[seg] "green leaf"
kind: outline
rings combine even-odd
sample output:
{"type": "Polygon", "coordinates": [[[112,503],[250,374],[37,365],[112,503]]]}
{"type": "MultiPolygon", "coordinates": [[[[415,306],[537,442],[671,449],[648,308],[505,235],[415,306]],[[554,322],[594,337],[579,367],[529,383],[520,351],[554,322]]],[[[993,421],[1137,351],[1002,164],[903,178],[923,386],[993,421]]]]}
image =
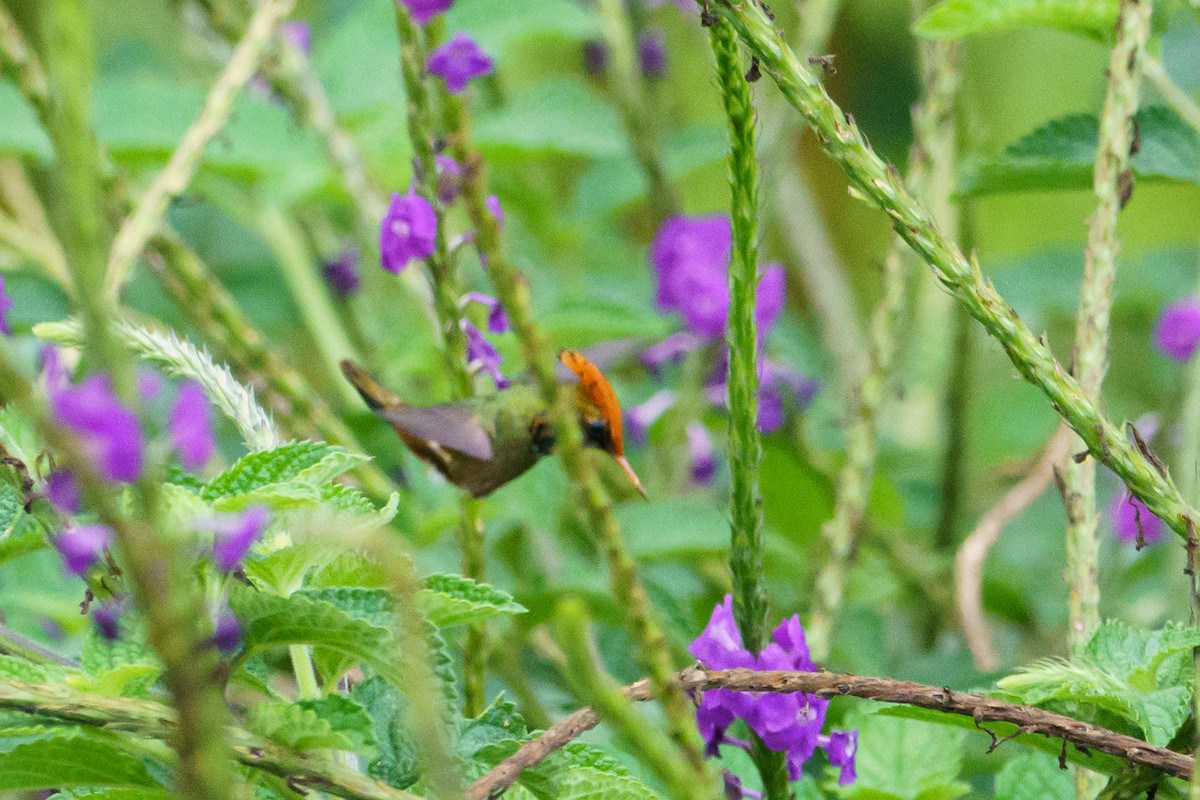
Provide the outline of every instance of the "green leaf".
{"type": "Polygon", "coordinates": [[[145,788],[118,788],[98,789],[87,788],[74,790],[60,791],[51,796],[48,800],[176,800],[177,796],[163,789],[145,788]]]}
{"type": "Polygon", "coordinates": [[[155,783],[142,760],[97,737],[89,736],[53,736],[18,745],[7,752],[0,754],[0,791],[31,791],[86,786],[155,787],[155,783]]]}
{"type": "Polygon", "coordinates": [[[1137,724],[1142,730],[1147,742],[1160,747],[1165,747],[1172,741],[1191,713],[1191,687],[1175,687],[1151,692],[1133,698],[1132,702],[1135,709],[1137,724]]]}
{"type": "Polygon", "coordinates": [[[366,529],[373,529],[385,526],[395,517],[399,504],[399,494],[393,492],[384,506],[379,508],[362,492],[352,487],[337,483],[327,483],[321,488],[320,499],[323,509],[328,510],[340,526],[352,525],[366,529]]]}
{"type": "Polygon", "coordinates": [[[386,630],[391,630],[393,623],[391,612],[392,600],[390,593],[382,589],[357,587],[332,587],[321,589],[305,589],[298,593],[301,597],[329,603],[356,619],[361,619],[386,630]]]}
{"type": "Polygon", "coordinates": [[[49,664],[36,664],[23,658],[4,654],[0,654],[0,679],[20,681],[26,683],[59,683],[65,681],[68,676],[83,674],[77,670],[64,666],[49,664]]]}
{"type": "Polygon", "coordinates": [[[0,564],[6,563],[27,554],[43,549],[49,545],[43,527],[32,515],[26,514],[22,510],[12,521],[12,525],[8,528],[0,531],[0,564]]]}
{"type": "Polygon", "coordinates": [[[426,588],[419,591],[416,598],[428,619],[437,626],[444,627],[480,621],[496,617],[524,613],[528,610],[513,599],[511,595],[487,584],[481,584],[462,576],[451,574],[434,574],[425,579],[426,588]]]}
{"type": "Polygon", "coordinates": [[[507,150],[520,154],[537,153],[588,156],[609,156],[624,153],[626,149],[621,126],[616,113],[612,107],[582,83],[568,80],[554,80],[536,84],[515,95],[507,106],[481,115],[475,130],[475,143],[495,156],[501,156],[507,150]]]}
{"type": "Polygon", "coordinates": [[[408,705],[407,701],[397,689],[381,677],[374,676],[356,685],[351,694],[352,699],[364,707],[372,721],[379,754],[368,766],[368,773],[371,777],[379,779],[398,789],[406,789],[414,784],[418,776],[417,752],[403,719],[408,705]]]}
{"type": "Polygon", "coordinates": [[[355,552],[343,552],[327,565],[319,569],[310,576],[308,583],[309,588],[322,588],[344,586],[350,586],[366,588],[386,588],[387,580],[382,568],[363,553],[355,552]]]}
{"type": "Polygon", "coordinates": [[[81,656],[81,664],[86,672],[94,676],[109,670],[126,666],[148,666],[159,667],[160,663],[145,638],[144,632],[136,631],[127,634],[120,639],[109,641],[93,629],[89,629],[84,638],[81,656]]]}
{"type": "Polygon", "coordinates": [[[601,36],[598,16],[573,0],[523,0],[519,4],[498,0],[457,0],[446,14],[447,30],[468,32],[489,55],[500,61],[509,48],[525,39],[538,36],[551,36],[578,41],[601,36]]]}
{"type": "Polygon", "coordinates": [[[292,703],[272,701],[261,702],[252,708],[247,723],[251,730],[280,743],[299,750],[331,749],[354,752],[369,758],[374,758],[377,752],[371,718],[364,707],[353,699],[339,695],[331,695],[323,698],[292,703]]]}
{"type": "MultiPolygon", "coordinates": [[[[234,497],[281,484],[299,484],[317,488],[346,471],[369,459],[365,456],[349,452],[342,448],[319,442],[303,441],[287,443],[275,449],[248,454],[208,483],[203,492],[203,498],[209,502],[234,497]]],[[[314,498],[321,498],[318,492],[314,498]]]]}
{"type": "Polygon", "coordinates": [[[1111,40],[1117,17],[1118,0],[943,0],[928,11],[916,24],[914,29],[917,34],[935,39],[952,39],[975,34],[994,33],[1038,26],[1052,27],[1102,40],[1111,40]]]}
{"type": "MultiPolygon", "coordinates": [[[[972,159],[965,163],[959,177],[958,192],[967,196],[1018,190],[1087,188],[1091,185],[1093,164],[1098,144],[1098,121],[1094,115],[1076,114],[1055,119],[1010,145],[999,155],[972,159]]],[[[1132,168],[1139,181],[1172,180],[1200,183],[1200,135],[1170,109],[1160,106],[1141,109],[1137,115],[1140,149],[1132,160],[1132,168]]]]}
{"type": "Polygon", "coordinates": [[[285,546],[258,558],[246,561],[243,568],[248,579],[259,589],[269,589],[277,594],[284,595],[290,594],[300,587],[309,573],[322,569],[338,558],[340,554],[340,546],[330,541],[311,540],[285,546]]]}
{"type": "Polygon", "coordinates": [[[350,614],[326,600],[307,597],[301,594],[282,597],[235,585],[230,592],[230,604],[242,625],[247,653],[264,649],[299,644],[313,645],[319,654],[322,648],[343,657],[370,665],[393,681],[403,680],[390,631],[350,614]]]}
{"type": "Polygon", "coordinates": [[[1070,771],[1060,769],[1057,760],[1050,755],[1023,752],[1007,762],[996,777],[995,800],[1075,800],[1074,782],[1070,771]]]}
{"type": "Polygon", "coordinates": [[[858,777],[852,786],[840,788],[841,796],[855,800],[885,796],[913,800],[935,797],[950,799],[964,795],[970,788],[958,780],[961,767],[963,734],[959,731],[919,721],[870,714],[856,713],[845,723],[845,727],[857,727],[859,734],[856,762],[858,777]]]}

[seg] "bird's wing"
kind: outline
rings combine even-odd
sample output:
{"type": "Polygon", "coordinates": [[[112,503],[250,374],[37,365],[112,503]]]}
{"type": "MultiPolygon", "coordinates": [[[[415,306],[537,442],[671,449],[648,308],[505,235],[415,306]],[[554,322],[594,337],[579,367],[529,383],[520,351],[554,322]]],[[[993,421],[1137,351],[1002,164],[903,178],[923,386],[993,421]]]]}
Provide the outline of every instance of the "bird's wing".
{"type": "Polygon", "coordinates": [[[485,461],[491,460],[493,453],[490,437],[482,425],[478,415],[472,408],[453,405],[437,405],[424,407],[400,406],[376,411],[379,415],[416,437],[485,461]]]}

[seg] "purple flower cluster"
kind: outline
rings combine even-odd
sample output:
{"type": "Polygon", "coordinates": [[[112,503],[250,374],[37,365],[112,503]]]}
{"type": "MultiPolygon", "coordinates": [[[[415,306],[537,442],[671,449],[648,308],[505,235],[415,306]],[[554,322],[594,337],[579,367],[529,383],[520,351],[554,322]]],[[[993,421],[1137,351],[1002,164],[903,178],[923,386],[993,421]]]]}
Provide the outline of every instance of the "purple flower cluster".
{"type": "Polygon", "coordinates": [[[431,204],[416,192],[415,187],[411,187],[406,195],[393,193],[392,201],[382,221],[380,239],[381,264],[384,269],[395,274],[401,273],[412,260],[427,258],[435,252],[437,229],[437,217],[431,204]]]}
{"type": "MultiPolygon", "coordinates": [[[[692,217],[675,215],[664,222],[651,245],[649,256],[656,278],[656,303],[661,310],[678,314],[685,328],[642,351],[640,361],[652,374],[659,377],[667,364],[682,360],[688,353],[721,343],[727,330],[730,301],[728,272],[732,248],[731,226],[726,216],[714,215],[692,217]]],[[[820,384],[789,367],[764,359],[760,364],[758,403],[759,429],[768,434],[783,425],[788,407],[807,408],[820,384]]],[[[785,300],[786,284],[782,266],[772,264],[763,269],[756,290],[755,313],[761,344],[781,315],[785,300]]],[[[689,426],[688,443],[693,459],[693,475],[702,482],[713,477],[712,445],[700,425],[689,426]]],[[[628,411],[632,440],[643,441],[646,430],[669,406],[660,394],[628,411]]],[[[717,367],[712,373],[705,391],[708,401],[721,408],[726,404],[727,357],[723,349],[717,367]]]]}
{"type": "Polygon", "coordinates": [[[185,469],[194,471],[203,468],[215,454],[215,433],[213,427],[212,408],[201,386],[193,380],[187,380],[181,385],[175,402],[170,410],[168,425],[172,441],[179,454],[180,462],[185,469]]]}
{"type": "Polygon", "coordinates": [[[97,374],[89,377],[77,384],[52,389],[50,396],[51,406],[55,421],[77,435],[95,468],[109,481],[135,482],[142,475],[144,440],[136,415],[117,399],[107,375],[97,374]]]}
{"type": "Polygon", "coordinates": [[[1171,304],[1164,308],[1157,321],[1154,334],[1156,344],[1160,352],[1178,362],[1188,362],[1200,344],[1200,298],[1190,297],[1171,304]]]}
{"type": "Polygon", "coordinates": [[[110,546],[113,540],[113,530],[105,525],[92,524],[68,527],[54,539],[53,543],[62,558],[65,568],[74,575],[84,577],[93,566],[100,561],[106,548],[110,546]]]}
{"type": "Polygon", "coordinates": [[[453,94],[462,94],[470,80],[476,77],[492,74],[494,70],[494,62],[469,35],[460,31],[429,55],[427,65],[429,72],[440,77],[445,81],[448,91],[453,94]]]}
{"type": "MultiPolygon", "coordinates": [[[[707,756],[718,756],[720,744],[744,745],[726,734],[736,719],[742,719],[770,749],[786,754],[789,777],[798,780],[804,764],[819,747],[825,751],[830,763],[840,769],[839,784],[846,785],[855,781],[856,731],[821,734],[829,701],[804,693],[759,693],[715,689],[704,692],[697,710],[697,723],[705,741],[707,756]]],[[[743,647],[741,635],[734,620],[731,595],[726,595],[724,601],[716,607],[706,628],[691,644],[688,651],[709,669],[734,669],[814,671],[818,668],[811,660],[798,615],[783,621],[772,633],[773,640],[757,656],[743,647]]]]}

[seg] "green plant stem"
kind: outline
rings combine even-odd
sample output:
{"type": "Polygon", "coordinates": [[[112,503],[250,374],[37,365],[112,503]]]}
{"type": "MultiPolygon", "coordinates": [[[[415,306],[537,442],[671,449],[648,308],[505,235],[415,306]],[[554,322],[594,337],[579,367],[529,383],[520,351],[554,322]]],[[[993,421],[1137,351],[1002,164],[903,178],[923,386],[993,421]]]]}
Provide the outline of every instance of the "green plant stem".
{"type": "Polygon", "coordinates": [[[104,289],[109,299],[114,299],[128,280],[133,264],[159,226],[170,202],[181,194],[191,181],[209,142],[226,125],[237,95],[257,70],[267,46],[278,25],[292,10],[296,0],[262,0],[257,7],[244,35],[210,91],[200,115],[188,130],[164,167],[119,230],[110,251],[104,289]]]}
{"type": "Polygon", "coordinates": [[[869,497],[877,453],[878,424],[877,418],[891,372],[896,346],[896,330],[902,308],[909,269],[897,243],[891,247],[883,265],[881,297],[871,316],[868,346],[868,370],[856,392],[852,394],[851,420],[846,431],[846,460],[837,476],[833,517],[822,526],[822,535],[830,549],[830,555],[818,573],[813,609],[805,630],[813,660],[820,662],[828,658],[831,648],[834,623],[842,604],[847,576],[856,545],[857,532],[861,525],[869,497]]]}
{"type": "Polygon", "coordinates": [[[487,185],[485,164],[471,146],[469,119],[464,105],[448,95],[445,100],[453,104],[446,116],[459,121],[453,136],[455,155],[464,168],[463,198],[475,231],[476,246],[488,265],[487,272],[519,341],[525,362],[555,425],[556,447],[572,490],[572,499],[607,561],[613,593],[638,650],[638,660],[649,675],[655,700],[662,705],[671,738],[687,759],[699,786],[714,785],[704,763],[703,751],[686,696],[675,681],[668,643],[652,614],[646,593],[638,576],[636,566],[626,549],[611,503],[584,451],[576,407],[557,379],[556,362],[549,346],[534,320],[528,282],[509,262],[501,245],[499,221],[486,209],[487,185]]]}
{"type": "Polygon", "coordinates": [[[1162,62],[1159,58],[1143,53],[1140,63],[1144,75],[1155,87],[1167,103],[1179,116],[1196,130],[1200,132],[1200,105],[1169,76],[1162,62]]]}
{"type": "Polygon", "coordinates": [[[894,171],[867,145],[856,125],[835,105],[814,75],[779,37],[767,15],[754,4],[727,5],[724,1],[712,3],[717,12],[731,21],[750,50],[760,59],[761,66],[816,132],[823,150],[847,172],[853,193],[884,211],[901,237],[933,270],[945,288],[998,341],[1020,374],[1046,394],[1058,414],[1083,438],[1092,454],[1116,473],[1142,502],[1182,537],[1187,536],[1187,520],[1200,518],[1168,477],[1124,437],[1120,429],[1102,415],[1096,403],[1084,396],[1078,384],[1054,357],[1046,343],[1034,335],[1007,302],[983,276],[976,262],[968,260],[933,222],[928,211],[910,195],[894,171]]]}
{"type": "Polygon", "coordinates": [[[712,793],[696,783],[693,773],[677,758],[669,740],[637,713],[631,702],[608,673],[601,668],[602,661],[590,634],[586,609],[580,600],[572,599],[558,602],[554,622],[555,637],[567,659],[562,673],[579,698],[594,708],[600,718],[612,725],[625,747],[662,782],[671,798],[683,800],[700,797],[713,797],[712,793]]]}
{"type": "Polygon", "coordinates": [[[668,177],[662,157],[656,125],[647,97],[645,84],[640,72],[634,31],[630,16],[629,4],[622,0],[600,0],[597,4],[603,35],[609,49],[609,85],[635,156],[646,180],[647,196],[656,221],[660,221],[677,212],[680,204],[677,192],[668,177]]]}
{"type": "MultiPolygon", "coordinates": [[[[1075,332],[1075,373],[1083,396],[1097,403],[1107,366],[1109,327],[1116,270],[1118,215],[1124,204],[1121,183],[1132,179],[1130,156],[1141,75],[1141,57],[1149,37],[1152,6],[1150,0],[1124,0],[1120,6],[1116,38],[1109,62],[1107,93],[1101,117],[1093,180],[1097,206],[1089,221],[1083,278],[1075,332]]],[[[1099,549],[1095,489],[1096,460],[1088,459],[1078,463],[1069,456],[1062,465],[1067,523],[1066,539],[1069,625],[1068,639],[1072,655],[1080,657],[1099,623],[1099,549]]]]}
{"type": "Polygon", "coordinates": [[[60,655],[32,640],[3,625],[0,625],[0,653],[21,658],[36,664],[55,665],[74,667],[78,665],[70,659],[60,655]]]}
{"type": "MultiPolygon", "coordinates": [[[[121,515],[115,498],[73,436],[50,422],[25,378],[0,353],[0,394],[31,418],[45,440],[77,479],[88,508],[94,509],[102,522],[112,527],[136,601],[145,615],[150,643],[164,666],[164,678],[179,720],[170,740],[179,760],[177,788],[181,796],[195,800],[225,800],[232,797],[233,776],[232,755],[224,734],[227,714],[220,686],[214,679],[219,664],[202,600],[194,589],[188,562],[176,551],[170,535],[160,535],[152,523],[121,515]]],[[[142,504],[151,514],[158,507],[143,497],[142,504]]]]}
{"type": "MultiPolygon", "coordinates": [[[[732,575],[733,612],[745,646],[753,653],[760,652],[767,638],[767,597],[763,564],[765,544],[762,526],[759,480],[762,452],[758,424],[758,333],[756,321],[756,297],[758,282],[758,202],[759,180],[756,146],[756,121],[753,102],[736,34],[729,22],[721,21],[709,26],[709,38],[715,59],[717,80],[729,129],[729,176],[731,191],[732,260],[729,270],[730,307],[727,340],[729,351],[727,384],[729,416],[728,453],[732,477],[730,566],[732,575]]],[[[785,755],[766,748],[756,734],[752,734],[752,757],[761,776],[768,800],[788,800],[788,784],[785,755]]]]}
{"type": "MultiPolygon", "coordinates": [[[[433,142],[434,129],[430,91],[424,79],[425,52],[421,34],[404,4],[396,3],[395,18],[400,41],[402,76],[407,95],[408,129],[417,167],[414,183],[418,192],[431,204],[437,215],[436,251],[426,261],[433,287],[434,303],[443,342],[443,354],[456,399],[469,397],[476,393],[467,362],[466,340],[461,325],[459,299],[462,294],[448,249],[442,208],[437,196],[437,172],[433,142]]],[[[486,705],[485,688],[487,657],[486,629],[481,623],[470,626],[464,651],[464,714],[469,717],[477,716],[486,705]]],[[[479,582],[484,580],[485,547],[484,527],[478,502],[464,496],[461,501],[459,527],[460,556],[464,576],[479,582]]]]}
{"type": "MultiPolygon", "coordinates": [[[[178,721],[174,710],[165,705],[147,700],[111,697],[81,692],[62,685],[36,685],[13,681],[0,681],[0,708],[110,731],[131,733],[146,739],[162,740],[171,738],[178,721]]],[[[226,729],[236,759],[245,766],[284,778],[294,787],[321,791],[350,800],[419,800],[415,795],[395,789],[347,768],[320,754],[295,751],[232,726],[226,729]]]]}

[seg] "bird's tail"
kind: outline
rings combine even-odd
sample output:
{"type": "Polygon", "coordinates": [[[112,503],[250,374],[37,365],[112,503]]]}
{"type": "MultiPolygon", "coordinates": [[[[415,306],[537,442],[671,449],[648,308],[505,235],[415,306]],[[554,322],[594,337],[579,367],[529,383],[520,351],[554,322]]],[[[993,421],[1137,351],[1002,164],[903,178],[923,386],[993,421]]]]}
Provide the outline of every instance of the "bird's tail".
{"type": "Polygon", "coordinates": [[[340,365],[343,373],[347,379],[357,390],[369,407],[374,410],[388,409],[403,405],[399,397],[382,385],[365,369],[349,359],[341,361],[340,365]]]}

